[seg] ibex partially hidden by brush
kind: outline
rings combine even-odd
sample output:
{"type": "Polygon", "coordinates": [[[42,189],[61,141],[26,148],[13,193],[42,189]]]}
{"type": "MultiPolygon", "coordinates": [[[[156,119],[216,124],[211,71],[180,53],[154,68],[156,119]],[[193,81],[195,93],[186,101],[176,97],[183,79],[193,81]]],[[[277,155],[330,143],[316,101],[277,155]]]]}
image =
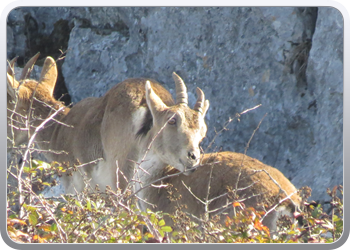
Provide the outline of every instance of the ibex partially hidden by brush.
{"type": "MultiPolygon", "coordinates": [[[[45,61],[39,81],[28,79],[31,70],[39,55],[37,54],[25,66],[19,82],[15,79],[13,68],[15,60],[10,61],[7,74],[8,111],[9,122],[8,131],[8,142],[14,141],[15,146],[27,142],[29,133],[23,125],[23,119],[31,119],[29,124],[31,135],[42,121],[58,110],[61,110],[44,128],[37,132],[36,142],[40,149],[55,151],[65,150],[69,155],[46,152],[47,159],[62,162],[68,162],[72,165],[77,159],[82,163],[86,163],[102,158],[97,164],[86,165],[83,169],[92,185],[98,184],[103,191],[107,184],[113,189],[119,188],[124,189],[129,181],[136,180],[136,190],[153,179],[154,175],[162,171],[168,164],[187,174],[193,172],[195,166],[199,164],[200,156],[199,144],[206,135],[207,128],[204,120],[209,104],[201,90],[197,88],[198,99],[193,109],[189,108],[186,87],[183,81],[177,74],[173,73],[176,89],[176,104],[172,99],[171,94],[158,83],[152,80],[140,78],[128,79],[114,86],[103,96],[99,98],[90,97],[83,100],[70,109],[54,98],[53,93],[57,77],[57,67],[53,58],[47,57],[45,61]],[[32,112],[32,118],[26,116],[32,112]]],[[[84,186],[83,176],[75,172],[72,177],[63,176],[63,183],[67,193],[72,193],[83,190],[84,186]]],[[[138,195],[142,198],[142,192],[138,195]]]]}
{"type": "MultiPolygon", "coordinates": [[[[170,214],[174,214],[178,205],[187,205],[181,210],[198,218],[194,219],[197,223],[199,218],[204,219],[204,215],[208,215],[211,217],[217,214],[221,216],[222,223],[226,218],[227,213],[232,219],[233,213],[233,201],[242,202],[247,208],[252,207],[261,211],[266,210],[266,216],[262,219],[263,224],[269,227],[271,231],[275,231],[277,219],[282,215],[287,215],[293,217],[293,213],[297,210],[300,205],[301,200],[294,185],[278,170],[244,154],[232,152],[220,152],[204,154],[200,165],[194,173],[188,176],[180,175],[175,176],[162,180],[162,186],[172,186],[171,190],[151,187],[154,190],[149,190],[144,197],[147,201],[157,206],[154,210],[162,211],[170,214]],[[176,201],[171,201],[171,196],[182,197],[176,201]],[[205,204],[207,202],[207,209],[205,204]]],[[[158,179],[173,174],[179,171],[169,166],[161,173],[159,173],[158,179]]],[[[167,223],[172,223],[169,219],[167,223]]]]}

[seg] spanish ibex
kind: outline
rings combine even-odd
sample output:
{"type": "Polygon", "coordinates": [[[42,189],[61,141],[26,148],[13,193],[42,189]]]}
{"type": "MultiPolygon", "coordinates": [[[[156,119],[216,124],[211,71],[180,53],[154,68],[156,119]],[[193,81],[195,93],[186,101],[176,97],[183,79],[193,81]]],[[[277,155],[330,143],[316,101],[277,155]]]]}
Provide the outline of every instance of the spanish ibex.
{"type": "MultiPolygon", "coordinates": [[[[197,87],[198,98],[193,110],[188,107],[187,89],[183,81],[177,74],[173,73],[176,90],[176,102],[175,104],[170,93],[154,80],[139,78],[128,79],[114,86],[103,96],[99,98],[90,97],[81,101],[70,109],[54,98],[53,93],[57,77],[57,67],[54,59],[50,57],[46,58],[39,81],[28,79],[31,70],[39,54],[37,54],[25,66],[19,82],[15,78],[13,67],[16,60],[10,61],[7,73],[8,110],[12,110],[9,115],[8,138],[17,145],[28,141],[28,131],[21,127],[21,122],[30,112],[34,118],[29,122],[31,134],[39,124],[57,110],[61,111],[36,134],[36,142],[39,148],[46,150],[47,159],[62,162],[75,163],[77,158],[83,164],[102,158],[97,164],[86,165],[83,169],[92,185],[98,184],[103,191],[108,184],[115,191],[116,185],[123,190],[126,186],[126,182],[136,181],[136,189],[152,180],[154,176],[169,164],[189,175],[199,163],[200,157],[200,151],[199,144],[206,135],[207,129],[204,118],[209,106],[209,101],[205,99],[204,93],[197,87]],[[68,154],[54,154],[60,150],[65,150],[68,154]]],[[[63,176],[62,180],[67,193],[84,190],[84,177],[78,173],[74,173],[72,177],[63,176]]]]}
{"type": "MultiPolygon", "coordinates": [[[[227,213],[232,219],[233,213],[233,201],[241,201],[247,207],[252,207],[261,211],[266,210],[266,216],[262,219],[263,224],[269,227],[271,231],[275,231],[277,219],[282,215],[290,215],[293,219],[293,212],[297,210],[300,205],[301,200],[294,185],[278,170],[244,154],[232,152],[221,152],[204,154],[200,165],[191,176],[177,175],[162,180],[162,186],[174,187],[170,190],[163,188],[161,189],[152,187],[153,191],[149,190],[144,197],[149,203],[158,206],[154,209],[171,214],[174,214],[179,204],[187,206],[181,209],[191,215],[203,219],[205,215],[212,216],[216,214],[221,215],[227,213]],[[175,196],[175,201],[170,198],[171,196],[175,196]],[[176,197],[181,197],[177,202],[176,197]]],[[[158,178],[163,178],[179,171],[169,166],[163,172],[159,174],[158,178]]],[[[226,215],[221,217],[224,222],[226,215]]],[[[169,219],[167,223],[172,223],[169,219]]]]}

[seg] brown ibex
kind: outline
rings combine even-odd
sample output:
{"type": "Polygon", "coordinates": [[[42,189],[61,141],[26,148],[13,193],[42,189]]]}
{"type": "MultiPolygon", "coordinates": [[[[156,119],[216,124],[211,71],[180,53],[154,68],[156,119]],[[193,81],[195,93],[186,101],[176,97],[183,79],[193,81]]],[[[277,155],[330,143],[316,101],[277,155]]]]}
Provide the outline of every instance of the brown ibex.
{"type": "MultiPolygon", "coordinates": [[[[31,70],[39,55],[37,54],[25,66],[19,82],[15,78],[13,67],[16,60],[11,61],[7,70],[8,116],[8,142],[14,141],[15,146],[28,141],[28,134],[32,134],[42,121],[58,110],[61,111],[36,134],[36,142],[39,148],[44,149],[49,160],[74,164],[77,159],[83,164],[102,158],[97,164],[90,164],[82,168],[93,186],[97,183],[103,191],[107,184],[113,189],[119,188],[124,189],[129,181],[136,180],[136,190],[144,183],[153,180],[153,176],[160,172],[169,164],[185,174],[191,173],[200,160],[200,153],[199,144],[206,135],[207,129],[204,118],[209,106],[209,101],[205,99],[203,92],[197,87],[198,98],[193,110],[188,107],[187,89],[183,81],[177,74],[173,73],[176,90],[176,104],[170,93],[154,80],[139,78],[128,79],[114,86],[103,96],[99,98],[91,97],[84,99],[70,109],[54,98],[53,93],[57,78],[57,68],[55,60],[50,57],[46,58],[39,81],[28,79],[31,70]],[[23,119],[31,119],[29,123],[30,133],[23,126],[23,119]],[[68,155],[52,153],[61,150],[67,151],[68,155]],[[26,117],[31,113],[32,117],[26,117]]],[[[62,180],[67,193],[84,190],[84,177],[78,173],[74,173],[72,177],[63,176],[62,180]]]]}
{"type": "MultiPolygon", "coordinates": [[[[182,210],[198,218],[204,219],[205,214],[211,216],[217,214],[221,215],[224,210],[229,216],[233,217],[233,201],[241,201],[247,207],[253,207],[258,210],[267,210],[266,216],[263,219],[262,223],[270,228],[271,232],[276,230],[276,222],[279,216],[284,215],[288,215],[293,217],[293,213],[299,207],[301,200],[294,185],[278,170],[244,154],[232,152],[221,152],[204,154],[200,165],[194,173],[188,176],[180,175],[167,178],[162,180],[162,186],[173,186],[171,191],[165,188],[160,188],[150,187],[144,198],[150,203],[157,205],[153,210],[162,211],[170,214],[174,214],[179,204],[187,206],[182,210]],[[171,201],[170,197],[170,193],[177,197],[181,197],[181,199],[176,201],[171,201]]],[[[169,166],[161,173],[159,173],[158,178],[163,178],[179,171],[169,166]]],[[[222,219],[226,219],[226,214],[222,219]]],[[[169,219],[167,223],[172,223],[169,219]]]]}

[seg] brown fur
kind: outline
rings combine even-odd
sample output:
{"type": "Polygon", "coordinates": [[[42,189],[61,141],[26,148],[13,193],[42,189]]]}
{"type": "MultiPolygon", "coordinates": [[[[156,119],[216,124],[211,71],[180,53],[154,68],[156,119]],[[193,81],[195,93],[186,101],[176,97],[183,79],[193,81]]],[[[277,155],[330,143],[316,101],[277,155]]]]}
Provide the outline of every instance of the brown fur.
{"type": "MultiPolygon", "coordinates": [[[[182,175],[169,178],[163,181],[163,185],[170,184],[173,186],[173,190],[178,189],[174,194],[182,196],[178,204],[186,204],[187,208],[183,210],[198,217],[205,215],[204,205],[197,200],[186,188],[182,183],[182,181],[186,184],[197,197],[204,201],[207,195],[210,172],[212,168],[212,176],[210,188],[209,200],[221,195],[227,192],[228,188],[234,189],[238,178],[239,172],[241,171],[240,181],[238,183],[238,189],[252,185],[251,187],[237,192],[238,199],[246,198],[256,194],[262,194],[260,195],[243,201],[246,207],[253,207],[259,210],[263,209],[262,204],[267,205],[267,210],[277,203],[286,196],[265,172],[258,172],[254,173],[254,170],[266,170],[288,195],[292,194],[296,189],[290,181],[278,170],[255,159],[240,153],[228,152],[221,152],[219,153],[205,154],[201,164],[193,174],[188,176],[182,175]]],[[[177,201],[171,201],[169,198],[169,190],[164,188],[158,189],[152,187],[148,192],[149,196],[147,197],[149,202],[157,205],[155,210],[173,214],[176,209],[177,201]]],[[[296,193],[291,197],[294,202],[294,204],[288,199],[280,205],[286,208],[287,211],[292,212],[297,208],[293,204],[300,205],[300,198],[296,193]]],[[[209,207],[209,211],[224,206],[229,196],[225,196],[212,202],[209,207]]],[[[267,216],[263,222],[272,229],[275,229],[275,217],[279,214],[275,212],[267,216]]],[[[168,166],[165,170],[162,176],[166,176],[177,172],[177,170],[168,166]]],[[[229,210],[231,217],[233,210],[231,204],[229,210]]],[[[227,218],[224,215],[223,219],[227,218]]]]}
{"type": "MultiPolygon", "coordinates": [[[[190,109],[187,105],[187,94],[185,84],[179,85],[182,81],[174,72],[173,76],[176,84],[176,89],[183,91],[178,93],[185,103],[175,103],[169,92],[154,80],[139,78],[128,79],[114,86],[103,96],[99,98],[87,98],[78,103],[72,109],[66,108],[55,118],[62,123],[51,122],[42,130],[38,134],[36,138],[37,145],[42,149],[48,149],[56,151],[65,150],[69,155],[64,154],[46,153],[47,159],[62,162],[66,162],[72,165],[78,160],[82,163],[86,163],[102,158],[100,162],[86,166],[82,169],[93,186],[98,183],[103,191],[107,184],[114,190],[117,184],[123,190],[126,186],[126,182],[120,174],[118,184],[116,172],[117,165],[128,181],[136,178],[135,173],[137,172],[142,181],[148,181],[165,166],[170,164],[181,170],[191,169],[199,163],[199,143],[205,137],[207,128],[203,119],[210,103],[204,99],[204,95],[200,89],[196,91],[201,94],[194,109],[190,109]],[[137,164],[142,158],[149,151],[145,161],[142,165],[150,171],[150,176],[143,176],[137,164]],[[172,115],[177,119],[176,125],[168,125],[159,133],[161,129],[172,115]],[[153,142],[152,148],[148,149],[149,145],[153,138],[157,138],[153,142]]],[[[40,102],[44,102],[56,109],[63,105],[53,98],[53,90],[57,77],[56,63],[49,56],[45,61],[41,76],[39,81],[23,79],[21,85],[14,79],[13,70],[8,68],[8,109],[14,109],[12,102],[16,99],[14,92],[18,86],[18,99],[16,111],[24,116],[28,113],[34,90],[36,98],[40,101],[33,100],[34,117],[46,118],[55,111],[40,102]]],[[[74,173],[72,177],[64,176],[62,179],[67,193],[73,193],[84,189],[84,177],[79,173],[74,173]]],[[[15,132],[14,140],[15,146],[28,141],[28,133],[14,130],[8,125],[8,136],[12,139],[12,131],[15,132]]],[[[32,130],[40,124],[42,120],[36,120],[32,130]]],[[[26,70],[30,69],[33,65],[26,65],[26,70]]],[[[21,120],[20,116],[15,115],[15,119],[21,120]]],[[[36,60],[30,60],[31,64],[36,60]]]]}

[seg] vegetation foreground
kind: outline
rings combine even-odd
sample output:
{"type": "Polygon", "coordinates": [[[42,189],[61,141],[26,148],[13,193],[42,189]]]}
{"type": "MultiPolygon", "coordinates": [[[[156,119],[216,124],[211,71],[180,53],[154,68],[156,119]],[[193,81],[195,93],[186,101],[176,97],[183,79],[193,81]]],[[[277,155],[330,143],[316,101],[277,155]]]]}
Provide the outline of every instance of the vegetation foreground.
{"type": "MultiPolygon", "coordinates": [[[[56,163],[50,164],[41,161],[31,160],[31,167],[25,167],[23,171],[26,177],[21,179],[23,186],[22,194],[25,203],[18,205],[19,191],[17,186],[8,184],[7,223],[8,234],[13,241],[20,243],[331,243],[340,238],[343,230],[343,187],[339,186],[327,190],[330,200],[329,204],[323,205],[306,201],[311,194],[311,189],[307,187],[300,189],[299,194],[303,199],[301,211],[294,214],[295,219],[283,216],[278,222],[279,230],[277,234],[270,234],[269,229],[262,224],[259,219],[266,213],[250,207],[245,207],[244,203],[234,202],[232,204],[236,211],[236,216],[227,218],[224,225],[218,223],[218,218],[201,218],[200,224],[190,219],[189,215],[182,211],[181,204],[175,214],[166,214],[149,210],[142,212],[136,206],[130,190],[126,192],[108,190],[102,194],[96,186],[93,193],[87,180],[84,192],[73,195],[62,195],[58,197],[44,197],[40,192],[45,188],[57,185],[54,175],[69,174],[73,171],[79,171],[79,166],[69,167],[56,163]],[[169,215],[174,225],[166,225],[165,220],[169,215]],[[52,181],[44,182],[50,176],[52,181]],[[298,221],[304,225],[299,227],[298,221]]],[[[8,171],[8,178],[19,179],[12,171],[8,171]]]]}

